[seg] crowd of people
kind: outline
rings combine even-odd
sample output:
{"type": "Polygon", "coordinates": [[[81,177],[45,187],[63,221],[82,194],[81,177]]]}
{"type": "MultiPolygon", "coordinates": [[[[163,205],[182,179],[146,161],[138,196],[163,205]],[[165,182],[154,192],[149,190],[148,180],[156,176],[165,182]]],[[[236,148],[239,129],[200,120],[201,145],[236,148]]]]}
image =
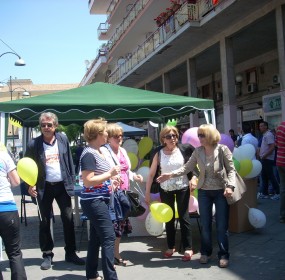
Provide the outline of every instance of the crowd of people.
{"type": "MultiPolygon", "coordinates": [[[[86,265],[86,278],[91,280],[118,279],[115,265],[127,266],[128,262],[120,255],[120,240],[125,231],[131,231],[132,227],[128,218],[120,219],[112,218],[111,195],[119,190],[130,190],[130,179],[141,183],[144,177],[131,171],[131,163],[126,150],[122,147],[123,130],[118,124],[109,124],[103,119],[88,120],[84,125],[84,135],[87,145],[80,148],[75,166],[72,157],[68,139],[64,134],[56,132],[58,125],[58,117],[50,112],[44,112],[39,119],[41,135],[29,142],[24,156],[32,158],[38,166],[38,176],[35,186],[27,186],[30,195],[37,198],[40,213],[39,232],[39,245],[43,259],[41,270],[51,269],[54,255],[53,251],[54,243],[50,228],[50,218],[52,214],[52,204],[55,199],[60,209],[60,214],[63,225],[65,248],[65,260],[76,265],[86,265]],[[83,181],[83,189],[80,195],[81,208],[90,221],[90,238],[88,245],[86,262],[76,254],[75,235],[71,197],[74,189],[75,175],[79,170],[83,181]],[[98,273],[100,247],[103,276],[98,273]]],[[[146,183],[145,202],[151,204],[151,186],[158,167],[161,175],[157,178],[161,202],[167,204],[175,214],[175,200],[177,206],[178,218],[181,230],[181,240],[183,253],[182,261],[190,261],[194,253],[192,246],[192,234],[188,207],[190,192],[198,188],[199,213],[202,228],[200,250],[201,255],[199,260],[201,264],[207,264],[211,259],[213,251],[212,236],[212,210],[214,204],[218,249],[218,267],[228,268],[230,255],[228,236],[229,210],[227,199],[231,197],[235,189],[235,169],[232,154],[227,146],[219,144],[221,136],[218,130],[210,123],[199,126],[197,133],[201,146],[195,148],[189,144],[179,144],[179,130],[173,126],[166,126],[160,132],[160,145],[153,152],[150,162],[150,169],[146,183]],[[225,172],[227,180],[221,174],[225,172]]],[[[285,122],[281,123],[274,136],[269,129],[267,122],[263,121],[258,124],[263,137],[259,142],[251,133],[250,126],[244,124],[241,145],[251,143],[256,149],[256,155],[262,164],[261,182],[259,198],[268,198],[270,181],[274,192],[271,198],[276,200],[280,199],[280,222],[285,223],[285,122]],[[276,164],[279,176],[277,180],[275,170],[276,164]]],[[[20,232],[18,211],[10,187],[19,185],[20,181],[15,164],[7,152],[0,151],[0,231],[10,263],[11,271],[11,279],[27,279],[20,246],[20,232]],[[14,220],[13,227],[4,226],[10,221],[14,220]]],[[[176,250],[175,237],[175,215],[172,219],[166,223],[166,232],[167,248],[162,257],[171,258],[176,250]]],[[[237,144],[238,138],[231,129],[232,138],[237,144]]]]}

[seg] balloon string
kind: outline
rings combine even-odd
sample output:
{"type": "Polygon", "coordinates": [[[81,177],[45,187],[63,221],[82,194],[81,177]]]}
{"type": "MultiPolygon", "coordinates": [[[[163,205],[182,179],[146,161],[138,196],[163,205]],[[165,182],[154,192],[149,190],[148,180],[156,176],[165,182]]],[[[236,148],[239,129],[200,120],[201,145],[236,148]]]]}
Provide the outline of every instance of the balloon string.
{"type": "Polygon", "coordinates": [[[250,208],[247,204],[244,204],[249,210],[250,208]]]}
{"type": "Polygon", "coordinates": [[[41,213],[40,210],[37,197],[35,197],[37,204],[38,211],[39,215],[40,221],[42,221],[41,213]]]}

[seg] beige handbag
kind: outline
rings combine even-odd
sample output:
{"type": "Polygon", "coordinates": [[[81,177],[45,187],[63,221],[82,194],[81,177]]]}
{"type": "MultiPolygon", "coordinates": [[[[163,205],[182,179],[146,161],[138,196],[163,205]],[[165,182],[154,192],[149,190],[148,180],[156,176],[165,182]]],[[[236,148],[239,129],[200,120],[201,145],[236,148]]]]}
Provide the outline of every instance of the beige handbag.
{"type": "MultiPolygon", "coordinates": [[[[226,198],[229,205],[233,204],[240,200],[247,189],[246,185],[243,180],[241,176],[235,170],[235,186],[232,196],[226,198]]],[[[219,161],[221,166],[221,170],[222,170],[221,174],[225,183],[225,188],[227,185],[228,180],[227,176],[227,172],[224,166],[224,156],[223,152],[222,147],[219,147],[219,161]]]]}

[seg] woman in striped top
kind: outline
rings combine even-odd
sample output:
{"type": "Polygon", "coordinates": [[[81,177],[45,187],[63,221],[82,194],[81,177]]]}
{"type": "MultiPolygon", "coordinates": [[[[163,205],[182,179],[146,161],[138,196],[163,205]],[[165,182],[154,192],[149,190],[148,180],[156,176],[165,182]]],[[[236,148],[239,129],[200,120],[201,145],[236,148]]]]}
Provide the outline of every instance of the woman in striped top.
{"type": "Polygon", "coordinates": [[[84,213],[89,219],[91,224],[90,231],[90,239],[88,247],[86,266],[86,276],[88,280],[99,280],[103,278],[97,272],[98,267],[99,249],[102,246],[102,267],[104,279],[117,280],[117,275],[114,266],[114,249],[115,235],[113,225],[110,217],[108,208],[110,197],[110,192],[112,192],[112,188],[116,188],[116,181],[114,176],[118,175],[120,171],[120,166],[111,167],[100,150],[100,147],[107,142],[108,133],[106,131],[106,121],[102,119],[88,120],[84,125],[84,139],[88,142],[88,146],[83,151],[80,160],[80,164],[84,188],[80,195],[81,199],[80,202],[84,213]]]}

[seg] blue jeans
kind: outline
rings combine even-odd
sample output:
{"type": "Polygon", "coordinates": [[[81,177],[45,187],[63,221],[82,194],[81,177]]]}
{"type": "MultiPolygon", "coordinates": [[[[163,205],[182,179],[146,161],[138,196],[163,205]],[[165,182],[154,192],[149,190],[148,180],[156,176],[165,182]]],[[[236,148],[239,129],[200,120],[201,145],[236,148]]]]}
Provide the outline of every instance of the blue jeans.
{"type": "Polygon", "coordinates": [[[99,277],[98,270],[98,265],[99,253],[100,245],[102,248],[101,252],[102,262],[102,267],[104,279],[109,280],[118,280],[117,275],[114,266],[114,252],[115,234],[113,225],[109,214],[108,205],[109,201],[99,198],[93,198],[95,199],[81,200],[80,201],[83,211],[90,221],[90,238],[88,246],[87,258],[86,265],[86,279],[95,278],[99,277]]]}
{"type": "Polygon", "coordinates": [[[279,174],[280,180],[280,218],[285,219],[285,166],[277,166],[279,174]]]}
{"type": "Polygon", "coordinates": [[[212,252],[212,210],[213,204],[215,204],[216,214],[215,213],[216,221],[216,227],[217,241],[219,246],[218,259],[229,259],[229,252],[228,231],[229,211],[229,207],[227,203],[226,199],[223,194],[225,190],[208,190],[198,189],[198,198],[200,217],[202,230],[201,243],[201,255],[211,256],[212,252]]]}
{"type": "MultiPolygon", "coordinates": [[[[20,237],[20,227],[19,220],[18,211],[12,211],[10,212],[0,212],[0,235],[2,238],[5,246],[5,250],[9,259],[10,266],[11,272],[11,280],[22,280],[27,279],[22,257],[20,237]]],[[[0,280],[1,278],[1,270],[0,272],[0,280]]]]}
{"type": "MultiPolygon", "coordinates": [[[[192,250],[192,234],[189,214],[188,207],[189,203],[190,193],[189,187],[180,190],[170,191],[165,191],[160,187],[160,192],[161,202],[167,204],[173,209],[173,213],[175,213],[175,195],[176,195],[177,209],[179,217],[179,221],[181,230],[181,239],[184,250],[192,250]]],[[[171,249],[175,248],[175,235],[176,231],[175,226],[175,214],[173,216],[173,217],[170,221],[166,223],[166,229],[168,248],[171,249]]]]}

